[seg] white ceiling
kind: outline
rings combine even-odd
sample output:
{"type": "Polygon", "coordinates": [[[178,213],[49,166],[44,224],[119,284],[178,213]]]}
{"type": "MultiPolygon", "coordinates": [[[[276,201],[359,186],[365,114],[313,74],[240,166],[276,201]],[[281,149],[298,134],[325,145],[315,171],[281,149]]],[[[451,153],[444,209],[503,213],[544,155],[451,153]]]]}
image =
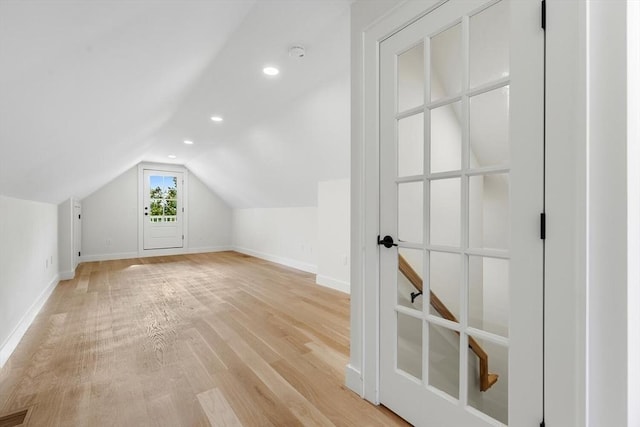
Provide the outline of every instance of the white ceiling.
{"type": "Polygon", "coordinates": [[[349,0],[256,0],[70,1],[0,0],[0,195],[57,203],[71,196],[83,198],[140,161],[184,164],[234,207],[302,206],[315,204],[317,181],[349,176],[349,0]],[[307,49],[307,56],[301,60],[287,57],[288,46],[302,43],[307,49]],[[260,72],[266,63],[280,67],[281,75],[268,79],[260,72]],[[215,113],[226,119],[218,125],[208,119],[215,113]],[[185,138],[195,142],[191,147],[182,143],[185,138]],[[170,153],[178,156],[174,161],[167,158],[170,153]]]}

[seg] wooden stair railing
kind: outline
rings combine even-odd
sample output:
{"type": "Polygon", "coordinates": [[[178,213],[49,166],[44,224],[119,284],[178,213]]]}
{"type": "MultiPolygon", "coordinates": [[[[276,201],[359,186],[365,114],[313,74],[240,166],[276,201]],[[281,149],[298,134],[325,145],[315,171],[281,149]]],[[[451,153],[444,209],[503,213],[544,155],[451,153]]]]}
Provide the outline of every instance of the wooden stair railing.
{"type": "MultiPolygon", "coordinates": [[[[480,390],[484,392],[488,390],[493,385],[498,381],[498,375],[489,373],[488,366],[488,355],[480,345],[474,338],[469,336],[469,348],[475,353],[479,360],[480,390]]],[[[422,279],[418,274],[402,255],[398,255],[399,266],[399,270],[421,294],[423,290],[423,283],[422,279]]],[[[437,296],[433,291],[430,291],[430,303],[434,308],[443,318],[457,323],[458,321],[455,316],[437,296]]],[[[456,334],[460,334],[456,330],[456,334]]]]}

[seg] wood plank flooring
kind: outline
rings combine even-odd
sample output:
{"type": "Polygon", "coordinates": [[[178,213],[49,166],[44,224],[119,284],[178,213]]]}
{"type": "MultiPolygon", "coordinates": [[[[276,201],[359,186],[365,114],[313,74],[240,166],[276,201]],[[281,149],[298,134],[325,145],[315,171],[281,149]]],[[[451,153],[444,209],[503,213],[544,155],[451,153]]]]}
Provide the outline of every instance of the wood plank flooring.
{"type": "Polygon", "coordinates": [[[399,426],[408,424],[385,408],[369,404],[343,385],[349,347],[349,296],[315,285],[313,275],[232,252],[213,253],[88,263],[80,264],[75,279],[60,283],[0,374],[0,416],[30,407],[28,426],[399,426]]]}

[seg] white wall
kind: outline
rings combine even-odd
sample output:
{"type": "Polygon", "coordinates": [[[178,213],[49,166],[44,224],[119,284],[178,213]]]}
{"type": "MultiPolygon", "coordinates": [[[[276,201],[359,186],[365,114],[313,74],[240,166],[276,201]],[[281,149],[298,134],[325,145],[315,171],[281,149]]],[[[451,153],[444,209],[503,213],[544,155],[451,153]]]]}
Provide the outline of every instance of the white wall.
{"type": "MultiPolygon", "coordinates": [[[[639,402],[628,402],[627,329],[640,327],[628,324],[627,307],[627,291],[630,286],[638,286],[627,281],[627,99],[626,2],[611,2],[593,1],[587,3],[588,34],[587,47],[589,54],[587,65],[590,78],[587,82],[588,105],[587,116],[588,130],[587,185],[588,191],[587,216],[587,320],[587,426],[592,427],[609,425],[627,426],[628,403],[637,406],[639,402]]],[[[632,167],[638,168],[640,159],[635,158],[632,167]]]]}
{"type": "Polygon", "coordinates": [[[350,292],[349,278],[350,268],[350,179],[324,181],[318,183],[317,234],[317,273],[316,282],[321,285],[340,290],[346,293],[350,292]]]}
{"type": "Polygon", "coordinates": [[[627,398],[628,406],[628,425],[633,426],[640,426],[640,405],[634,404],[640,401],[640,363],[636,363],[640,358],[640,314],[640,258],[640,170],[637,166],[640,158],[640,2],[627,2],[627,32],[628,30],[627,47],[628,54],[627,63],[627,83],[628,87],[627,110],[627,140],[628,208],[627,212],[628,228],[628,251],[627,255],[628,281],[628,341],[628,394],[627,398]]]}
{"type": "Polygon", "coordinates": [[[133,167],[82,200],[83,211],[82,232],[82,259],[113,259],[137,256],[138,248],[138,174],[137,167],[133,167]]]}
{"type": "MultiPolygon", "coordinates": [[[[87,260],[127,258],[138,256],[138,170],[137,166],[130,169],[86,198],[82,202],[82,259],[87,260]]],[[[231,242],[231,209],[215,194],[211,191],[193,174],[188,174],[188,199],[186,208],[188,231],[186,238],[188,245],[183,252],[213,251],[230,248],[231,242]]]]}
{"type": "Polygon", "coordinates": [[[51,204],[27,201],[0,196],[0,367],[4,364],[39,310],[58,282],[58,206],[51,204]]]}
{"type": "Polygon", "coordinates": [[[286,109],[261,112],[261,120],[250,126],[244,127],[228,137],[221,136],[219,143],[214,144],[208,152],[189,160],[188,165],[215,191],[235,208],[266,208],[316,205],[317,197],[317,182],[326,180],[346,178],[349,173],[349,71],[345,69],[336,76],[288,103],[286,109]]]}
{"type": "Polygon", "coordinates": [[[233,210],[233,246],[236,251],[261,258],[309,272],[316,273],[317,267],[318,209],[314,207],[292,207],[288,208],[271,208],[237,209],[233,210]]]}
{"type": "Polygon", "coordinates": [[[188,223],[188,243],[189,251],[198,252],[215,251],[229,248],[232,243],[232,209],[219,197],[214,193],[193,173],[189,173],[188,192],[188,207],[187,211],[188,223]]]}
{"type": "Polygon", "coordinates": [[[323,181],[318,183],[318,206],[305,207],[234,209],[233,213],[233,246],[236,251],[309,272],[316,273],[316,283],[345,292],[350,293],[349,279],[350,227],[350,182],[347,178],[339,180],[323,181]]]}

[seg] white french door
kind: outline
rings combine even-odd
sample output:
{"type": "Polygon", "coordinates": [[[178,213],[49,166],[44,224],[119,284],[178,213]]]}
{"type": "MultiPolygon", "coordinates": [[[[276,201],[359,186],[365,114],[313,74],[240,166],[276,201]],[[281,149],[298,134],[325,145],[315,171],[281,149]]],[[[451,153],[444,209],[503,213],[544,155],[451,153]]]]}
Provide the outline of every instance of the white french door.
{"type": "Polygon", "coordinates": [[[145,169],[143,175],[144,182],[143,191],[143,246],[144,250],[155,249],[182,248],[184,240],[183,231],[183,174],[179,172],[152,170],[145,169]]]}
{"type": "Polygon", "coordinates": [[[380,231],[388,245],[380,245],[380,401],[415,425],[440,427],[511,426],[537,426],[542,419],[543,245],[539,231],[543,202],[543,31],[540,27],[540,2],[523,0],[447,0],[380,44],[380,231]]]}

